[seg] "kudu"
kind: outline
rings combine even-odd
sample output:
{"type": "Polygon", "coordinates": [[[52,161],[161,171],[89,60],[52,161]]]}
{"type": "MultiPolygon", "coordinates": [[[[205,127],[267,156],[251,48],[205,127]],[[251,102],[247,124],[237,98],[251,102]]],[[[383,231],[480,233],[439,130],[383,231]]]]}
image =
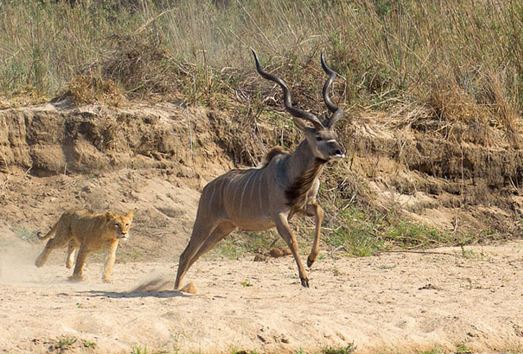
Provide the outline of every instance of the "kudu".
{"type": "Polygon", "coordinates": [[[253,51],[257,71],[264,78],[278,84],[283,89],[285,109],[294,117],[295,124],[303,131],[305,138],[293,153],[286,153],[276,147],[267,154],[265,164],[262,168],[234,169],[208,183],[202,192],[190,241],[180,257],[175,289],[179,289],[183,278],[187,271],[198,258],[211,249],[221,240],[237,228],[248,231],[261,231],[276,227],[279,233],[289,247],[297,264],[302,286],[309,287],[308,275],[301,261],[296,238],[289,225],[290,218],[298,211],[315,217],[315,235],[312,248],[307,260],[308,268],[314,263],[319,252],[320,228],[325,214],[316,199],[320,184],[319,178],[325,163],[335,158],[345,157],[345,149],[337,140],[334,124],[343,116],[343,111],[332,102],[329,96],[329,89],[336,76],[335,72],[327,66],[322,53],[321,64],[328,77],[323,87],[323,99],[332,116],[323,121],[313,114],[297,108],[292,105],[290,90],[283,80],[267,72],[261,67],[257,54],[253,51]]]}

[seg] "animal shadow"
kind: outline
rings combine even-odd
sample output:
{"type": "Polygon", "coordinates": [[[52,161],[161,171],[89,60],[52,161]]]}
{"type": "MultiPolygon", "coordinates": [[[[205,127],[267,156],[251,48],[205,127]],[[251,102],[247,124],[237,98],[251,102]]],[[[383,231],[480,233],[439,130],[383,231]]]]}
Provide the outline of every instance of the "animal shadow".
{"type": "Polygon", "coordinates": [[[121,292],[115,291],[108,291],[92,290],[81,292],[84,294],[88,294],[94,297],[123,298],[137,298],[150,297],[163,298],[186,297],[191,296],[180,291],[174,290],[148,291],[125,291],[121,292]]]}
{"type": "Polygon", "coordinates": [[[189,295],[177,290],[173,290],[173,282],[160,277],[155,277],[157,278],[150,279],[140,284],[136,287],[129,291],[124,291],[120,292],[116,291],[109,291],[93,290],[84,292],[93,296],[113,298],[128,298],[151,297],[163,298],[184,297],[191,296],[189,295]]]}

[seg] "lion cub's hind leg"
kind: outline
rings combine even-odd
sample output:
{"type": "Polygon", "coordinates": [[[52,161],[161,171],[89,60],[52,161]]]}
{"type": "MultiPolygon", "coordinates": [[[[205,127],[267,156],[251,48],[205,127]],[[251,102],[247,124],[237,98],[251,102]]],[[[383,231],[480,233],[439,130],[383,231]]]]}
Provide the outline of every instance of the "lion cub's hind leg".
{"type": "Polygon", "coordinates": [[[64,247],[69,239],[69,234],[67,230],[60,226],[57,230],[54,238],[48,240],[44,249],[35,261],[35,266],[39,267],[43,266],[46,262],[50,254],[53,249],[60,248],[64,247]]]}

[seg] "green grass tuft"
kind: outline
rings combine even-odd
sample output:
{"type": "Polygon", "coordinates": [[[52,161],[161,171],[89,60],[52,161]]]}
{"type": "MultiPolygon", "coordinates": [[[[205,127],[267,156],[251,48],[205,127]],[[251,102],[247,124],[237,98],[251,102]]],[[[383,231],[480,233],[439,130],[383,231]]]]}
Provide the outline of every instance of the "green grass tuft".
{"type": "Polygon", "coordinates": [[[55,350],[62,351],[66,351],[72,348],[72,347],[78,340],[76,337],[72,336],[61,336],[54,341],[52,347],[55,350]]]}
{"type": "Polygon", "coordinates": [[[328,347],[324,349],[323,349],[322,353],[325,354],[350,354],[355,352],[357,347],[353,344],[355,343],[351,343],[346,346],[337,348],[335,347],[328,347]]]}

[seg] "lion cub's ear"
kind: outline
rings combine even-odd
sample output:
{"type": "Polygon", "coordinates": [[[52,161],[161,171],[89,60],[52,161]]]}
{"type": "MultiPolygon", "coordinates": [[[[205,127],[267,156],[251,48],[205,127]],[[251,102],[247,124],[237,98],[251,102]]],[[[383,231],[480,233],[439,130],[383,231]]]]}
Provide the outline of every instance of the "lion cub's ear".
{"type": "Polygon", "coordinates": [[[133,219],[135,210],[130,210],[127,214],[126,216],[130,219],[133,219]]]}
{"type": "Polygon", "coordinates": [[[110,212],[106,212],[105,216],[107,221],[109,221],[113,219],[114,219],[114,215],[110,212]]]}

